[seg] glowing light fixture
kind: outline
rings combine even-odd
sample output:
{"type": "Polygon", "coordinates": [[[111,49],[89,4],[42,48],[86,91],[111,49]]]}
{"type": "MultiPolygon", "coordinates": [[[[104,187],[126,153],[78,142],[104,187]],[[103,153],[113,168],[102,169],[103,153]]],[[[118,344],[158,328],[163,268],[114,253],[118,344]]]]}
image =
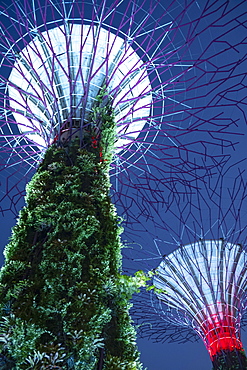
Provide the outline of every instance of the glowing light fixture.
{"type": "Polygon", "coordinates": [[[235,360],[235,356],[239,357],[239,363],[243,363],[243,346],[240,339],[240,323],[242,315],[246,309],[247,273],[247,253],[241,245],[235,245],[222,240],[202,240],[180,248],[165,257],[156,270],[156,274],[154,278],[154,285],[164,291],[157,294],[158,299],[174,310],[178,312],[180,318],[179,322],[181,326],[191,326],[202,339],[215,366],[221,356],[227,357],[230,362],[235,360]]]}

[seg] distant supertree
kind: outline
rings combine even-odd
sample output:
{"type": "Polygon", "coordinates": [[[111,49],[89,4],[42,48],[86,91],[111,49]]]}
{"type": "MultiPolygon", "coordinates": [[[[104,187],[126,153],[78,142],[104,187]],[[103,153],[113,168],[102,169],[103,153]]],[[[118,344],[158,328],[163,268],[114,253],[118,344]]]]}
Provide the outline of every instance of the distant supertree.
{"type": "Polygon", "coordinates": [[[233,7],[229,2],[208,1],[201,9],[196,1],[184,2],[171,1],[164,9],[158,1],[86,1],[18,0],[1,10],[1,130],[2,172],[6,177],[2,200],[9,200],[9,205],[2,207],[16,213],[16,205],[23,192],[21,181],[28,179],[28,173],[38,168],[27,188],[27,205],[21,212],[9,244],[5,250],[6,263],[1,271],[0,282],[2,362],[5,368],[32,369],[50,368],[135,370],[141,368],[135,346],[135,335],[128,312],[130,294],[135,288],[135,280],[122,275],[118,217],[109,197],[110,186],[109,175],[114,175],[114,200],[124,211],[130,222],[142,213],[143,205],[157,209],[157,204],[168,207],[173,201],[167,198],[175,191],[180,195],[198,187],[200,180],[225,161],[224,150],[235,143],[226,134],[233,134],[243,103],[231,97],[231,86],[241,94],[244,75],[240,68],[245,59],[239,32],[244,26],[241,11],[244,1],[233,7]],[[237,110],[233,120],[226,109],[232,106],[237,110]],[[230,35],[237,35],[239,39],[230,41],[230,35]],[[224,48],[215,48],[220,43],[224,48]],[[132,207],[136,202],[138,209],[132,207]]]}
{"type": "Polygon", "coordinates": [[[177,311],[176,324],[180,322],[181,326],[190,326],[202,339],[210,355],[213,365],[213,369],[247,369],[247,361],[240,338],[240,324],[242,316],[245,312],[247,307],[247,251],[240,245],[235,245],[223,240],[202,240],[182,247],[165,257],[155,271],[154,282],[155,287],[161,290],[157,295],[158,299],[165,303],[169,307],[177,311]]]}
{"type": "Polygon", "coordinates": [[[144,292],[136,297],[132,313],[139,325],[140,335],[161,343],[165,341],[183,343],[197,340],[201,337],[210,355],[215,370],[246,369],[247,363],[240,337],[240,327],[246,325],[247,293],[246,281],[247,265],[247,252],[246,248],[247,238],[246,215],[247,185],[245,170],[246,161],[244,160],[234,167],[227,164],[221,168],[219,176],[210,178],[197,191],[178,200],[166,213],[160,210],[155,219],[155,224],[148,230],[153,233],[153,245],[142,243],[142,249],[128,252],[128,257],[135,261],[135,268],[151,271],[152,283],[158,290],[152,293],[144,292]]]}

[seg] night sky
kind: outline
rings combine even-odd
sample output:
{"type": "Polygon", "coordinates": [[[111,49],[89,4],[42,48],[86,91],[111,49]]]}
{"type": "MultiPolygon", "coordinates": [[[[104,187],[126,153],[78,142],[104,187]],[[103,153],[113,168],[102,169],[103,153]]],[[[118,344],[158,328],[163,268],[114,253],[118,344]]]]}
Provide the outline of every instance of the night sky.
{"type": "MultiPolygon", "coordinates": [[[[247,67],[246,56],[246,44],[238,45],[234,50],[224,51],[230,45],[237,45],[237,40],[241,41],[246,33],[247,14],[247,5],[239,0],[231,0],[231,8],[240,3],[238,8],[222,21],[222,29],[218,20],[217,27],[204,32],[202,27],[207,27],[208,17],[204,20],[197,31],[202,33],[191,46],[188,53],[184,53],[184,62],[189,64],[188,59],[205,58],[209,55],[205,49],[210,44],[209,53],[214,53],[215,57],[210,59],[209,65],[201,63],[195,73],[182,80],[182,85],[188,87],[188,91],[182,96],[183,102],[188,101],[193,108],[198,107],[191,119],[198,117],[202,120],[214,122],[216,128],[225,118],[229,116],[228,145],[224,148],[219,139],[220,135],[212,133],[210,143],[209,134],[206,139],[207,154],[212,157],[207,161],[212,165],[213,159],[222,154],[222,150],[227,155],[225,164],[220,166],[225,170],[230,167],[223,185],[217,185],[213,194],[220,193],[222,197],[223,216],[227,214],[225,222],[221,229],[212,226],[213,222],[219,217],[221,204],[217,200],[213,203],[207,190],[209,183],[208,177],[203,178],[207,184],[198,185],[205,200],[203,231],[210,229],[211,235],[227,234],[227,227],[231,228],[231,214],[227,211],[236,205],[240,209],[239,216],[243,225],[247,223],[246,200],[238,202],[242,195],[241,188],[236,191],[236,199],[229,195],[229,189],[234,189],[234,182],[240,172],[244,182],[247,181],[245,170],[246,146],[246,79],[243,74],[247,67]],[[195,82],[191,83],[190,76],[196,77],[202,67],[206,69],[211,67],[216,73],[203,77],[201,73],[197,91],[195,82]],[[225,79],[223,83],[210,85],[216,78],[225,79]],[[229,35],[220,39],[221,32],[225,33],[228,29],[229,35]],[[212,108],[203,109],[211,104],[212,108]],[[218,141],[218,145],[210,145],[218,141]],[[233,18],[239,19],[234,23],[233,18]],[[210,38],[216,42],[211,43],[210,38]],[[240,28],[240,22],[244,22],[240,28]]],[[[183,239],[181,232],[181,225],[184,221],[188,227],[194,228],[194,218],[201,219],[201,213],[192,208],[188,209],[188,198],[181,196],[178,209],[175,201],[169,209],[165,208],[164,203],[160,209],[156,204],[154,210],[151,206],[151,197],[156,192],[162,195],[160,199],[170,198],[172,193],[171,188],[150,181],[149,185],[153,187],[146,192],[141,186],[138,195],[138,187],[142,180],[148,181],[149,177],[144,176],[134,169],[130,169],[126,178],[124,172],[119,175],[119,184],[129,178],[134,186],[130,187],[124,183],[117,192],[116,179],[112,177],[113,188],[112,194],[119,213],[124,219],[125,231],[122,238],[126,248],[124,268],[130,273],[141,268],[145,270],[156,267],[162,254],[167,253],[175,249],[180,242],[188,243],[191,239],[193,233],[183,239]],[[135,205],[131,209],[130,214],[126,213],[128,203],[123,200],[118,202],[120,192],[124,191],[127,198],[144,204],[139,207],[135,205]],[[161,240],[159,251],[156,250],[155,238],[161,240]],[[135,218],[135,214],[142,210],[143,214],[135,218]],[[150,263],[145,260],[152,255],[153,259],[150,263]],[[147,209],[150,209],[150,218],[147,217],[147,209]],[[177,219],[171,212],[177,212],[177,219]],[[150,202],[145,207],[148,198],[150,202]],[[183,205],[186,209],[183,215],[183,205]]],[[[144,366],[151,370],[211,370],[211,363],[207,352],[201,340],[182,344],[174,343],[156,343],[146,339],[138,339],[139,348],[144,366]]],[[[4,248],[10,235],[10,230],[16,221],[13,212],[0,212],[1,229],[0,236],[0,249],[4,248]]],[[[155,179],[159,178],[158,163],[161,169],[161,177],[165,174],[166,159],[163,158],[164,150],[155,161],[148,153],[145,159],[154,173],[155,179]]],[[[198,10],[198,15],[202,10],[204,3],[213,4],[212,9],[216,9],[218,5],[221,7],[228,2],[224,0],[208,1],[193,1],[193,11],[198,10]]],[[[11,167],[6,171],[0,171],[0,200],[6,193],[7,178],[13,173],[11,167]]],[[[201,165],[204,152],[200,154],[201,146],[194,144],[193,148],[198,151],[195,155],[190,153],[190,159],[201,165]]],[[[246,231],[238,231],[230,237],[232,241],[246,243],[246,231]]],[[[194,130],[189,140],[193,143],[202,140],[203,132],[199,134],[194,130]]],[[[168,143],[163,130],[157,140],[163,147],[168,143]]],[[[181,0],[170,14],[179,14],[183,8],[183,1],[181,0]]],[[[214,168],[210,174],[211,178],[220,179],[223,174],[214,168]]],[[[183,38],[183,30],[179,30],[178,41],[174,40],[173,46],[179,44],[183,38]]],[[[173,191],[180,189],[182,195],[189,186],[180,185],[175,187],[173,191]]],[[[9,200],[5,197],[1,204],[3,210],[8,208],[9,200]]],[[[242,331],[243,344],[247,350],[247,333],[242,331]]],[[[14,199],[18,209],[23,205],[23,200],[19,200],[17,195],[14,199]]],[[[18,177],[18,170],[16,175],[10,177],[10,184],[16,184],[18,177]]],[[[189,121],[185,113],[183,113],[181,127],[189,121]]],[[[178,124],[175,115],[168,119],[169,123],[178,124]]],[[[181,138],[181,143],[188,145],[188,137],[181,138]]],[[[187,166],[184,176],[185,180],[190,178],[187,166]]],[[[185,16],[197,18],[197,14],[190,13],[185,16]]],[[[169,69],[167,73],[171,76],[175,70],[169,69]]],[[[0,5],[5,7],[5,2],[0,0],[0,5]]],[[[181,157],[183,161],[186,156],[182,152],[181,157]]],[[[156,12],[154,16],[158,18],[160,13],[156,12]]],[[[6,158],[6,154],[1,153],[2,158],[6,158]]],[[[198,235],[197,228],[193,234],[198,235]]],[[[170,0],[166,3],[173,4],[170,0]]],[[[198,175],[203,174],[198,170],[198,175]]],[[[170,150],[169,155],[174,152],[170,150]]]]}

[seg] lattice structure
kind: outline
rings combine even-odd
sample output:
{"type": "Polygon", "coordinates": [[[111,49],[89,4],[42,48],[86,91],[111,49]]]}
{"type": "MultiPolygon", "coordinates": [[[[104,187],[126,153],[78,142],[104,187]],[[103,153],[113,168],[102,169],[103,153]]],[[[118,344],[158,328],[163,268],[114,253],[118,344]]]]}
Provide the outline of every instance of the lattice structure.
{"type": "Polygon", "coordinates": [[[155,218],[153,227],[149,227],[149,235],[146,231],[146,241],[141,242],[141,238],[131,241],[130,249],[126,253],[127,258],[132,259],[126,267],[130,271],[134,263],[135,268],[154,272],[153,283],[165,292],[153,293],[144,292],[134,298],[133,316],[138,324],[140,336],[148,338],[156,342],[171,342],[184,343],[197,341],[201,336],[207,348],[216,369],[220,368],[227,369],[240,363],[244,370],[246,365],[240,335],[240,328],[246,325],[246,252],[247,233],[246,222],[246,200],[247,182],[244,168],[247,161],[233,167],[228,164],[221,169],[219,177],[213,177],[199,190],[184,197],[171,206],[168,213],[160,209],[155,218]]]}
{"type": "MultiPolygon", "coordinates": [[[[69,21],[61,26],[43,32],[33,31],[33,40],[19,53],[8,80],[8,90],[10,102],[10,109],[17,123],[21,135],[26,142],[44,150],[54,142],[59,141],[63,143],[71,137],[79,137],[82,141],[87,132],[94,105],[98,95],[104,88],[110,91],[104,102],[105,106],[112,99],[115,116],[118,127],[116,150],[123,148],[135,140],[145,124],[152,108],[151,86],[146,68],[131,46],[127,47],[126,42],[120,37],[100,26],[74,24],[69,21]]],[[[100,127],[96,127],[95,141],[100,131],[100,127]]],[[[19,143],[17,137],[16,147],[19,143]]]]}
{"type": "Polygon", "coordinates": [[[201,8],[196,1],[185,2],[171,1],[164,7],[158,2],[125,2],[85,1],[81,2],[45,0],[41,2],[16,1],[10,6],[1,8],[1,121],[2,174],[7,180],[2,182],[3,209],[11,209],[15,214],[18,200],[23,192],[23,184],[19,178],[28,179],[51,143],[77,132],[82,144],[97,93],[104,87],[108,93],[105,101],[110,101],[116,117],[118,137],[116,143],[115,158],[111,167],[112,182],[116,201],[126,209],[135,201],[132,195],[124,200],[119,199],[124,192],[137,190],[145,202],[152,197],[154,186],[160,203],[166,203],[175,185],[180,192],[187,191],[195,179],[193,168],[201,169],[197,176],[204,177],[208,170],[223,160],[222,150],[238,141],[233,136],[236,130],[231,129],[242,116],[243,100],[233,97],[231,86],[241,94],[244,75],[241,71],[241,65],[244,61],[243,42],[239,36],[243,27],[243,1],[235,6],[221,2],[210,1],[201,8]],[[235,107],[234,120],[228,111],[229,107],[235,107]],[[166,194],[159,190],[159,185],[167,187],[166,194]],[[213,145],[215,149],[214,156],[209,153],[213,145]],[[17,166],[20,177],[16,178],[15,171],[17,166]]]}
{"type": "Polygon", "coordinates": [[[157,297],[169,307],[174,309],[180,313],[179,317],[182,325],[184,315],[184,324],[192,327],[203,340],[213,362],[216,358],[224,353],[241,353],[243,349],[239,334],[241,318],[246,309],[247,254],[242,246],[230,244],[223,240],[214,241],[212,240],[201,240],[201,241],[182,247],[167,256],[155,270],[154,285],[159,289],[165,290],[161,293],[157,293],[157,297]]]}

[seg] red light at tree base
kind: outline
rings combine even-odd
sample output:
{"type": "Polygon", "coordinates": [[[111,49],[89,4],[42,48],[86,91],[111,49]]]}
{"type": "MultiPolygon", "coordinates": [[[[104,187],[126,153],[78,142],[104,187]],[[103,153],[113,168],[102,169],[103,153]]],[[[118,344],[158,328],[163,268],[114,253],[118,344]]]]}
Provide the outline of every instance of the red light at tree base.
{"type": "Polygon", "coordinates": [[[236,319],[226,316],[219,320],[216,314],[215,317],[213,317],[202,325],[202,329],[204,334],[204,342],[212,360],[220,351],[225,350],[234,351],[235,349],[239,350],[243,350],[243,346],[239,338],[238,333],[235,326],[236,319]]]}

